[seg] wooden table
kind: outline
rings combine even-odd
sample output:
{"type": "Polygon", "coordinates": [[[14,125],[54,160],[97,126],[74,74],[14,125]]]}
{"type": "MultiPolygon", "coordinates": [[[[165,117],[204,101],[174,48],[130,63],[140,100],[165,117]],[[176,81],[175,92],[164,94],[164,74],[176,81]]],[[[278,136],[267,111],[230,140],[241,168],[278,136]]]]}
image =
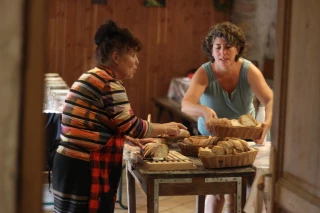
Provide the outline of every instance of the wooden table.
{"type": "Polygon", "coordinates": [[[224,169],[206,169],[204,168],[200,159],[191,157],[190,158],[198,168],[194,170],[166,171],[149,171],[142,168],[136,164],[126,155],[127,173],[127,183],[128,203],[129,213],[136,213],[135,182],[135,178],[138,180],[144,192],[147,196],[147,213],[159,213],[159,196],[190,195],[197,195],[197,213],[204,212],[204,205],[205,195],[210,194],[235,194],[235,208],[237,213],[241,213],[246,201],[246,195],[248,180],[252,180],[255,174],[255,170],[252,166],[224,169]]]}

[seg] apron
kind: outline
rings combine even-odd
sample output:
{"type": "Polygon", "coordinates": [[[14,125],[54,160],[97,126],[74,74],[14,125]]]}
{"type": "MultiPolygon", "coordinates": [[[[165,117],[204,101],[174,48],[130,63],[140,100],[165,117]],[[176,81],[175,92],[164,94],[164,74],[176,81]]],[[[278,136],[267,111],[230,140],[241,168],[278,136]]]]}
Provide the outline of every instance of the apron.
{"type": "Polygon", "coordinates": [[[124,140],[124,136],[119,134],[109,139],[109,141],[104,146],[98,149],[90,151],[91,182],[91,188],[89,204],[89,213],[113,213],[115,205],[116,199],[116,195],[122,171],[122,163],[124,140]]]}

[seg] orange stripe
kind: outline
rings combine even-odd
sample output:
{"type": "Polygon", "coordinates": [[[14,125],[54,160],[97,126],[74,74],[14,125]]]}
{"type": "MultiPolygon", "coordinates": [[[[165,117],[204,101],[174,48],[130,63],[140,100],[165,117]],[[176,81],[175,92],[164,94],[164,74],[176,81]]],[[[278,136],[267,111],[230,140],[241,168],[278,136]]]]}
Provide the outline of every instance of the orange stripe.
{"type": "Polygon", "coordinates": [[[61,146],[59,146],[57,150],[57,152],[63,155],[74,158],[90,162],[90,154],[85,153],[74,150],[61,146]]]}

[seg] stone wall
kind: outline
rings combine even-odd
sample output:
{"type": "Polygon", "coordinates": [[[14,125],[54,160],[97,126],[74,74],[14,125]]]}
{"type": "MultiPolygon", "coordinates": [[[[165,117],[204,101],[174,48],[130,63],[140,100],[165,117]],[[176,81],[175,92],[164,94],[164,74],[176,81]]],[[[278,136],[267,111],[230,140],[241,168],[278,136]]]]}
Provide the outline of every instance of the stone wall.
{"type": "Polygon", "coordinates": [[[234,0],[233,11],[231,17],[231,21],[243,29],[246,34],[247,39],[249,46],[249,48],[245,58],[256,61],[258,62],[258,66],[263,72],[264,59],[274,59],[275,45],[275,24],[276,18],[277,0],[234,0]]]}

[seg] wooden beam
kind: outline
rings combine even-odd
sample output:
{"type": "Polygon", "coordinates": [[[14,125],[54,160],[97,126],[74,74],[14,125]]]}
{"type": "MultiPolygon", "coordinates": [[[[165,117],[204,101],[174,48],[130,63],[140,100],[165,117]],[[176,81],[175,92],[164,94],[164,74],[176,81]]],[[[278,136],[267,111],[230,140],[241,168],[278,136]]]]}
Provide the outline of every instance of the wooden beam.
{"type": "Polygon", "coordinates": [[[26,212],[38,213],[42,212],[42,200],[43,178],[42,172],[43,168],[44,150],[44,139],[43,134],[44,130],[43,119],[43,83],[44,79],[47,41],[46,35],[47,25],[47,1],[30,0],[26,5],[25,28],[25,42],[23,56],[25,61],[22,67],[22,77],[23,83],[22,88],[21,128],[20,151],[20,159],[18,167],[20,172],[20,179],[18,183],[18,195],[17,204],[19,213],[28,213],[26,212]]]}

